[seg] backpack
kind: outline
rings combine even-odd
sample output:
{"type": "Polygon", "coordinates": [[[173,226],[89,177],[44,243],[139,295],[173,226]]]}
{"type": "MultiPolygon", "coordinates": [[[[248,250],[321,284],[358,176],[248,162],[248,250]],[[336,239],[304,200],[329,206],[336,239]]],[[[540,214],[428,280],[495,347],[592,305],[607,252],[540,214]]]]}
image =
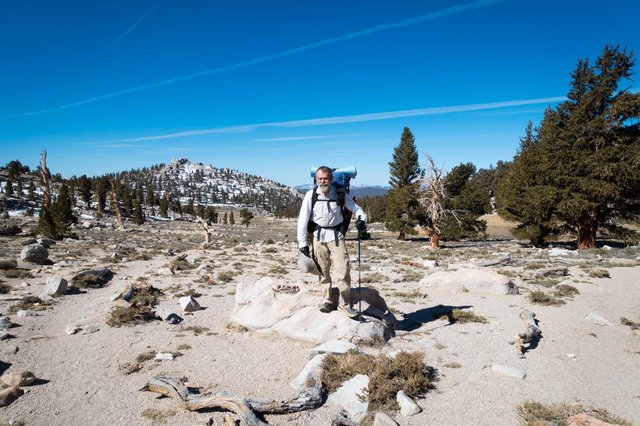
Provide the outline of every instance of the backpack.
{"type": "MultiPolygon", "coordinates": [[[[336,231],[340,231],[345,236],[353,214],[345,205],[345,200],[350,188],[350,179],[356,177],[357,173],[355,166],[345,167],[347,168],[332,169],[333,180],[332,185],[335,189],[336,199],[320,200],[324,202],[335,202],[340,206],[343,217],[343,222],[331,228],[336,231]]],[[[311,209],[312,213],[318,199],[317,186],[315,179],[316,168],[312,168],[311,173],[314,184],[312,195],[312,204],[311,209]]],[[[312,234],[313,232],[321,227],[310,218],[307,227],[308,232],[312,234]]]]}

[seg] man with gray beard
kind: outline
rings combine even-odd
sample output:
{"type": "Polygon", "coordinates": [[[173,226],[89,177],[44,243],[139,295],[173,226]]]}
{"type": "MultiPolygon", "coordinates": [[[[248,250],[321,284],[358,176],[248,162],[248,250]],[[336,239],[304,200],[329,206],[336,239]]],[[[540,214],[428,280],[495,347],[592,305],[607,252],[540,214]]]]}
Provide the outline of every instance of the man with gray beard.
{"type": "Polygon", "coordinates": [[[332,184],[333,180],[332,170],[325,166],[317,168],[315,175],[316,188],[309,191],[304,196],[298,220],[297,236],[301,253],[305,256],[313,258],[320,270],[320,283],[324,285],[323,294],[324,300],[319,307],[321,312],[327,313],[337,309],[351,318],[357,318],[358,312],[351,307],[350,290],[350,274],[349,259],[345,243],[344,233],[346,229],[342,204],[357,218],[355,227],[364,229],[366,218],[364,210],[360,207],[349,197],[341,197],[345,200],[340,199],[335,188],[332,184]],[[311,234],[313,253],[309,251],[308,233],[311,234]],[[333,285],[331,267],[333,267],[333,275],[338,292],[333,292],[333,285]]]}

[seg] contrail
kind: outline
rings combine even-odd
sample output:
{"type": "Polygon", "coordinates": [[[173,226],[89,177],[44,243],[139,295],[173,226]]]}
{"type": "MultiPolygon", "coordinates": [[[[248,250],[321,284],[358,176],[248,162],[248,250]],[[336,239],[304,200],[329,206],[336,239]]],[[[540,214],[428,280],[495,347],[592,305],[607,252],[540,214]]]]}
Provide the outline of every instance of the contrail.
{"type": "Polygon", "coordinates": [[[96,145],[110,143],[136,142],[180,138],[216,134],[235,133],[246,132],[266,127],[307,127],[360,122],[384,120],[389,119],[419,116],[437,115],[514,107],[538,104],[547,104],[564,101],[567,97],[550,97],[525,100],[515,100],[498,102],[439,107],[384,112],[332,117],[254,124],[195,130],[134,138],[129,138],[91,143],[88,145],[96,145]]]}
{"type": "Polygon", "coordinates": [[[123,33],[114,39],[110,46],[112,49],[131,33],[135,28],[137,28],[147,15],[152,12],[158,7],[160,3],[158,3],[152,7],[142,14],[134,24],[130,27],[123,33]]]}
{"type": "Polygon", "coordinates": [[[4,117],[22,117],[46,113],[70,108],[118,96],[189,80],[205,76],[227,72],[285,57],[317,48],[338,43],[342,41],[354,39],[388,30],[402,28],[448,16],[470,11],[505,2],[511,0],[478,0],[471,3],[451,7],[424,15],[405,19],[397,23],[383,24],[370,28],[330,38],[295,48],[226,66],[210,69],[149,84],[122,90],[42,110],[9,115],[4,117]]]}

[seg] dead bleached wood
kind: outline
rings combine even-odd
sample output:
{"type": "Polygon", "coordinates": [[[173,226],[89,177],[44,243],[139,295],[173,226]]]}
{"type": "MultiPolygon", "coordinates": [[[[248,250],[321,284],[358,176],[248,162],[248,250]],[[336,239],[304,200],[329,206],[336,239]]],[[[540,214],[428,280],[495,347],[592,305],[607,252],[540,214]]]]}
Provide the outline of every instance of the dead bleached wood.
{"type": "Polygon", "coordinates": [[[320,383],[316,382],[314,386],[303,389],[294,399],[280,401],[245,398],[232,395],[226,392],[199,394],[190,393],[187,387],[179,379],[172,377],[153,377],[141,390],[158,393],[172,398],[180,402],[183,408],[192,411],[215,408],[221,408],[236,413],[240,418],[242,424],[251,425],[261,425],[266,424],[259,419],[255,413],[266,414],[287,414],[317,408],[323,404],[323,397],[320,383]]]}
{"type": "Polygon", "coordinates": [[[115,181],[111,181],[111,189],[110,193],[111,199],[111,203],[113,207],[116,217],[119,229],[123,230],[125,229],[120,210],[118,206],[116,194],[116,190],[115,181]]]}
{"type": "Polygon", "coordinates": [[[47,155],[46,150],[41,153],[41,180],[43,187],[43,203],[46,208],[49,209],[51,208],[51,196],[50,183],[47,166],[46,165],[46,159],[47,155]]]}
{"type": "Polygon", "coordinates": [[[196,215],[196,220],[202,225],[203,229],[204,238],[205,238],[204,244],[211,244],[212,240],[212,234],[207,223],[201,218],[197,216],[196,215]]]}
{"type": "Polygon", "coordinates": [[[494,265],[503,264],[509,263],[511,259],[509,254],[505,256],[496,260],[487,261],[483,263],[483,267],[494,266],[494,265]]]}
{"type": "Polygon", "coordinates": [[[527,349],[523,346],[526,344],[535,344],[540,338],[542,333],[540,329],[537,325],[535,319],[536,314],[528,310],[523,310],[519,316],[524,320],[526,327],[526,332],[518,334],[515,341],[515,345],[520,355],[523,356],[527,349]]]}

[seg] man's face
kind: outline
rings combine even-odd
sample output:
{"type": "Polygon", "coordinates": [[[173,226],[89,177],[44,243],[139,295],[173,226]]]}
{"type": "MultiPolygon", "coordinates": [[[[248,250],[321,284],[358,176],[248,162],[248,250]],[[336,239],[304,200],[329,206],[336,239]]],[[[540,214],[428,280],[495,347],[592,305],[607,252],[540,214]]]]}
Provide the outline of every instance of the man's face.
{"type": "Polygon", "coordinates": [[[328,172],[322,171],[318,171],[317,170],[315,179],[318,186],[324,193],[328,192],[329,189],[332,182],[332,177],[330,173],[328,172]]]}

